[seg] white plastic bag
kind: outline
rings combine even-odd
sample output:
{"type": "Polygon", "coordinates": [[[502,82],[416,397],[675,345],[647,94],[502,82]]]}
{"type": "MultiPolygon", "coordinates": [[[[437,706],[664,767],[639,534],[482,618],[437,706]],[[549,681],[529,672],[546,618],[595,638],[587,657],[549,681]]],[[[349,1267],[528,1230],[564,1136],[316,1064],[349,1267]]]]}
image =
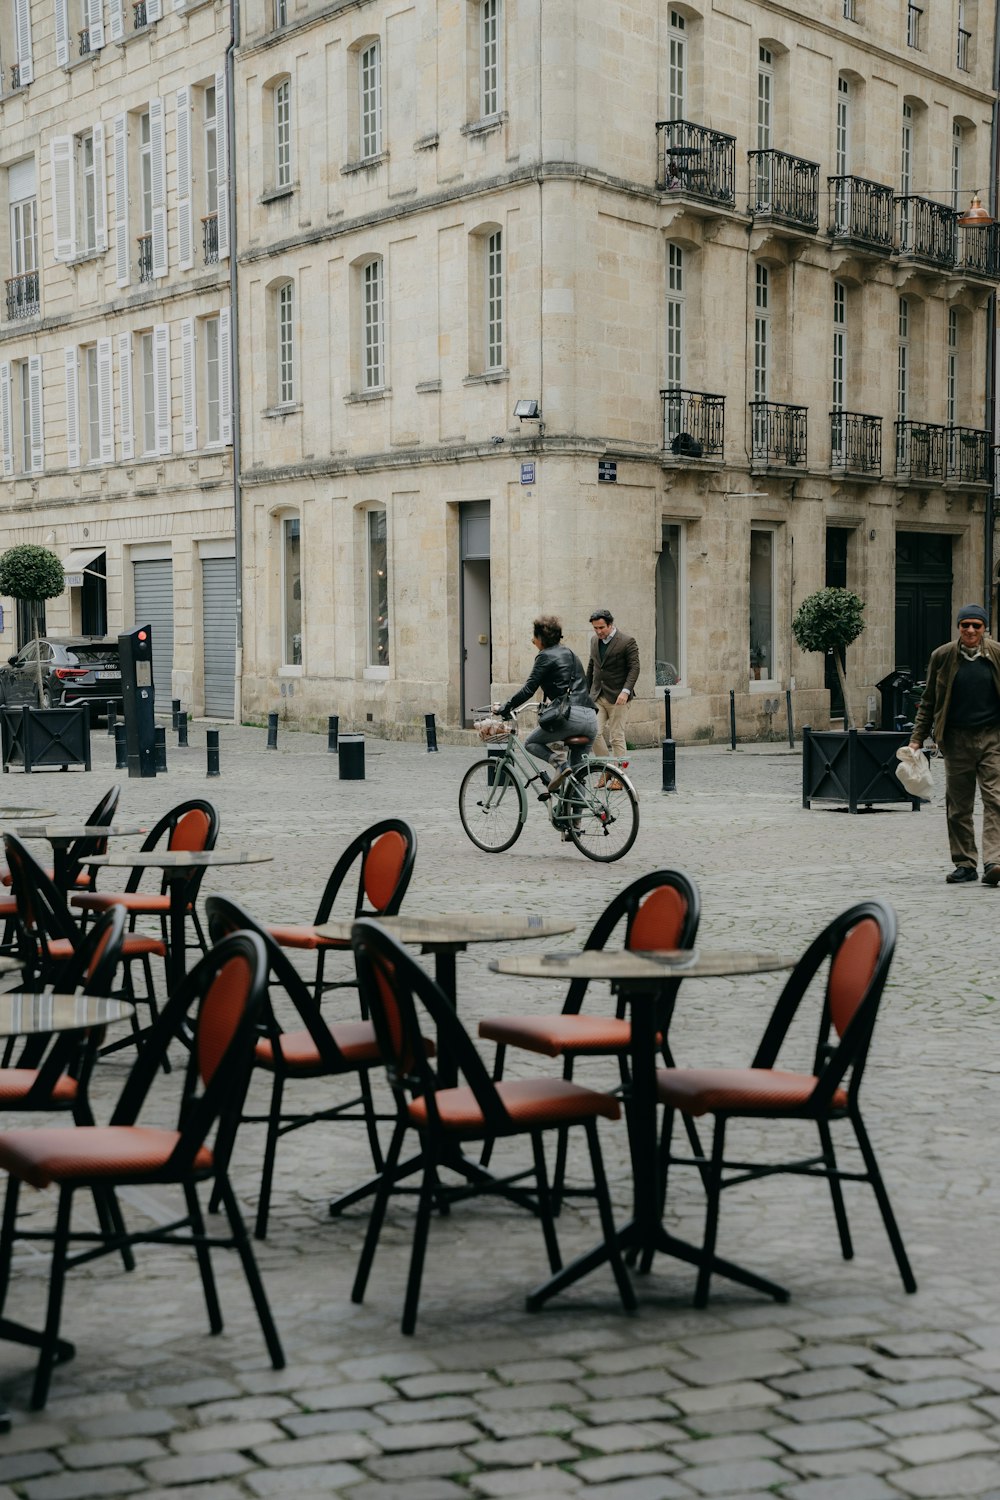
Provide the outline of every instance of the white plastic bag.
{"type": "Polygon", "coordinates": [[[906,791],[912,796],[925,800],[930,800],[933,794],[934,787],[929,760],[922,750],[907,744],[897,749],[896,754],[899,763],[896,768],[896,774],[906,791]]]}

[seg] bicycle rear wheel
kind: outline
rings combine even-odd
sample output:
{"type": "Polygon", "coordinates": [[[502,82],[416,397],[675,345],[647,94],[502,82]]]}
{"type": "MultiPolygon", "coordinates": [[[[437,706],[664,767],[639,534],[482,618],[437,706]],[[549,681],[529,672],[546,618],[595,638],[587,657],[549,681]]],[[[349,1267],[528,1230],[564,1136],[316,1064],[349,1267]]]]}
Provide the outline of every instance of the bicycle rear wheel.
{"type": "Polygon", "coordinates": [[[573,785],[564,799],[568,830],[573,843],[586,857],[599,862],[612,862],[624,856],[632,846],[638,833],[639,815],[636,794],[619,769],[596,762],[580,770],[573,778],[573,785]]]}
{"type": "Polygon", "coordinates": [[[511,847],[519,837],[527,817],[527,800],[521,784],[506,766],[499,765],[496,760],[483,760],[470,767],[462,781],[459,794],[459,810],[463,827],[470,840],[483,852],[501,852],[511,847]]]}

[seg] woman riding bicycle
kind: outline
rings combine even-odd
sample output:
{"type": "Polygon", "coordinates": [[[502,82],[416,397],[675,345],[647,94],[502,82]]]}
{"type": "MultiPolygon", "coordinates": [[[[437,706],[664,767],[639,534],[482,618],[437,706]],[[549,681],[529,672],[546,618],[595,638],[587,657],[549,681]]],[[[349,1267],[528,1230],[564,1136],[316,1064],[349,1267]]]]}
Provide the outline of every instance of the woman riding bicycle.
{"type": "MultiPolygon", "coordinates": [[[[553,761],[550,746],[569,737],[586,737],[587,745],[582,750],[588,753],[597,733],[597,712],[587,692],[585,671],[580,660],[570,648],[561,644],[563,632],[560,621],[555,616],[541,616],[533,621],[533,642],[538,654],[525,684],[496,710],[503,719],[510,719],[512,710],[528,700],[540,687],[547,702],[556,702],[565,698],[568,712],[553,722],[538,725],[525,742],[524,749],[535,758],[548,763],[553,761]]],[[[553,780],[545,769],[539,772],[540,779],[548,786],[555,788],[568,768],[564,766],[553,780]]]]}

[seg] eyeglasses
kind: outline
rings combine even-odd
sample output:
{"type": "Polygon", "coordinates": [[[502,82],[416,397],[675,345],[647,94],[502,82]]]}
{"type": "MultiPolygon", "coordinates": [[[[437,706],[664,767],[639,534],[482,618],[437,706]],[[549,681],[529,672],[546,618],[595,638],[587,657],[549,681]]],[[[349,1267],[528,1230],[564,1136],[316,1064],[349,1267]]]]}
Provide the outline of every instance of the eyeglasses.
{"type": "Polygon", "coordinates": [[[985,624],[981,621],[961,621],[959,625],[959,629],[973,631],[980,631],[985,629],[985,624]]]}

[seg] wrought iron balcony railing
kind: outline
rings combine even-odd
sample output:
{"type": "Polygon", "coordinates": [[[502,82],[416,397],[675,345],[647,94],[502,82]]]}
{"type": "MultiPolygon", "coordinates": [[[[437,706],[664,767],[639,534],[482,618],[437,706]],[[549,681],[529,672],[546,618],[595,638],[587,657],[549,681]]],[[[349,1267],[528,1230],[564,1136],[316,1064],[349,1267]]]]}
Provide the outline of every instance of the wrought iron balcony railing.
{"type": "Polygon", "coordinates": [[[1000,281],[1000,225],[995,224],[961,226],[957,269],[965,274],[993,281],[1000,281]]]}
{"type": "Polygon", "coordinates": [[[15,276],[6,280],[6,312],[8,320],[24,319],[35,315],[40,311],[39,290],[39,274],[37,270],[15,276]]]}
{"type": "Polygon", "coordinates": [[[882,423],[880,417],[852,412],[834,411],[830,413],[831,435],[831,468],[847,474],[857,474],[878,477],[881,472],[882,446],[882,423]]]}
{"type": "Polygon", "coordinates": [[[970,61],[970,54],[971,32],[959,27],[957,38],[957,49],[956,62],[958,70],[969,71],[970,61]]]}
{"type": "Polygon", "coordinates": [[[657,122],[658,190],[681,193],[688,197],[733,209],[735,205],[735,137],[683,120],[657,122]]]}
{"type": "Polygon", "coordinates": [[[765,217],[803,230],[816,231],[818,227],[819,165],[776,150],[749,151],[750,210],[755,217],[765,217]]]}
{"type": "Polygon", "coordinates": [[[955,210],[947,205],[921,197],[909,195],[896,197],[897,214],[897,249],[899,254],[949,269],[955,265],[957,235],[955,210]]]}
{"type": "Polygon", "coordinates": [[[751,454],[753,461],[779,467],[804,467],[806,458],[807,446],[807,407],[768,401],[749,402],[751,433],[751,454]]]}
{"type": "Polygon", "coordinates": [[[138,278],[140,283],[150,282],[154,279],[153,272],[152,233],[137,236],[138,250],[138,278]]]}
{"type": "Polygon", "coordinates": [[[133,6],[133,30],[138,31],[146,28],[148,24],[147,15],[147,7],[146,0],[138,0],[133,6]]]}
{"type": "Polygon", "coordinates": [[[895,466],[896,475],[903,478],[930,480],[944,480],[946,473],[946,461],[949,429],[944,425],[898,419],[895,424],[895,441],[896,445],[895,466]]]}
{"type": "Polygon", "coordinates": [[[216,264],[219,259],[218,230],[218,217],[216,212],[202,217],[204,264],[216,264]]]}
{"type": "Polygon", "coordinates": [[[80,57],[88,56],[91,52],[90,28],[85,28],[79,31],[79,53],[80,57]]]}
{"type": "Polygon", "coordinates": [[[964,483],[985,483],[989,480],[990,436],[988,431],[961,426],[953,426],[947,429],[947,477],[964,483]]]}
{"type": "Polygon", "coordinates": [[[11,85],[11,90],[17,90],[21,88],[20,65],[21,64],[17,63],[12,65],[10,69],[11,85]]]}
{"type": "Polygon", "coordinates": [[[725,397],[676,387],[661,390],[664,450],[681,459],[702,458],[722,458],[724,451],[724,427],[725,397]]]}
{"type": "Polygon", "coordinates": [[[828,177],[829,199],[829,232],[833,238],[889,254],[894,246],[893,190],[889,186],[854,176],[828,177]]]}

